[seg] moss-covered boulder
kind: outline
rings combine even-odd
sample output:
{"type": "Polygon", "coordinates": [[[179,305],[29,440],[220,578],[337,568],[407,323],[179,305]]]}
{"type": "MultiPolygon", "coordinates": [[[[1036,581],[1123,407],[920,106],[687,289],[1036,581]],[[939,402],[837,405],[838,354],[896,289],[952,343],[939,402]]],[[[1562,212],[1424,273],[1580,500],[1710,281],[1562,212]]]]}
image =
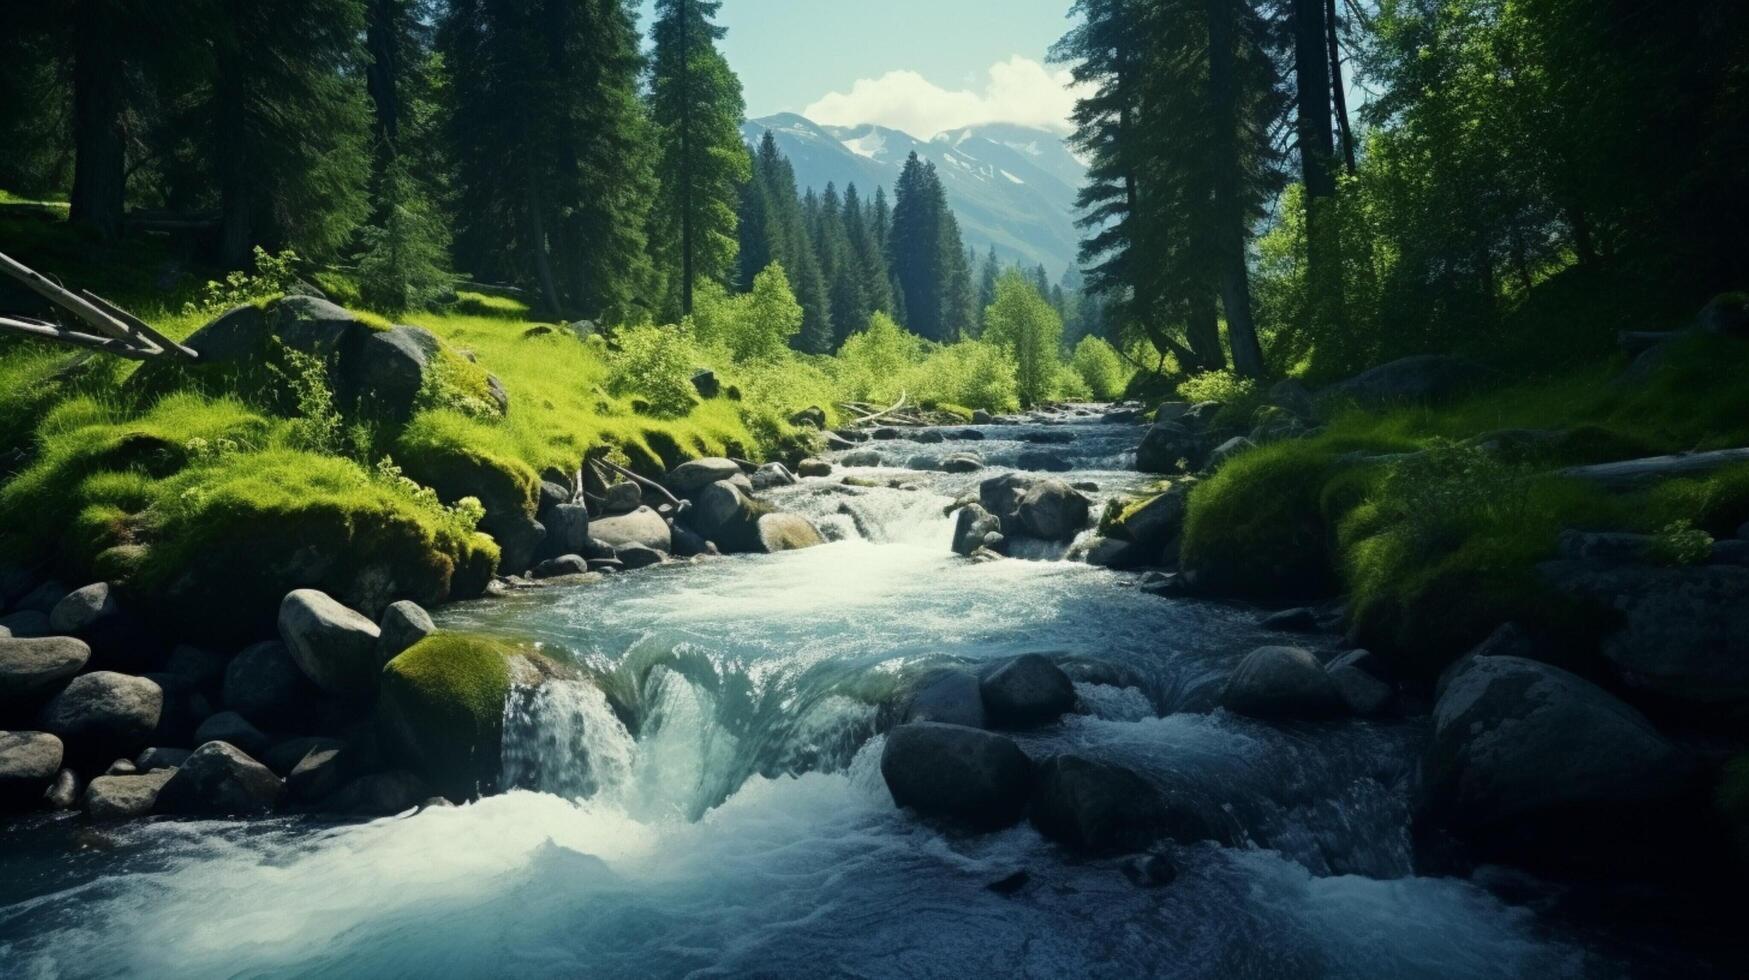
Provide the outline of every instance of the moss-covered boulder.
{"type": "Polygon", "coordinates": [[[1289,441],[1257,449],[1236,459],[1190,491],[1181,548],[1182,566],[1200,590],[1253,597],[1307,597],[1332,593],[1337,585],[1333,554],[1334,532],[1323,490],[1340,465],[1330,451],[1311,443],[1289,441]]]}
{"type": "Polygon", "coordinates": [[[439,633],[419,641],[387,663],[382,671],[377,720],[384,745],[394,762],[416,772],[442,794],[454,800],[473,799],[496,788],[499,777],[504,706],[512,684],[514,648],[503,642],[471,634],[439,633]]]}

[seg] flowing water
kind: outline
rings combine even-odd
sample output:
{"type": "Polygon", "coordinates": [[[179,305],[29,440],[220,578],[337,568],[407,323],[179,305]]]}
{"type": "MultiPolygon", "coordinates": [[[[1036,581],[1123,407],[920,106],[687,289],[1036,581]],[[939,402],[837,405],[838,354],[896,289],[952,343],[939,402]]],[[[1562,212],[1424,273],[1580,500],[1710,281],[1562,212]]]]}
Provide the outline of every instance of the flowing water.
{"type": "Polygon", "coordinates": [[[1624,971],[1618,957],[1465,879],[1417,876],[1406,827],[1422,723],[1356,721],[1280,727],[1231,716],[1212,705],[1236,658],[1265,640],[1254,609],[1141,594],[1127,576],[1059,559],[1064,548],[1038,549],[1035,560],[976,564],[951,555],[948,503],[1032,452],[1060,453],[1100,499],[1142,482],[1130,468],[1140,429],[1084,415],[982,429],[981,443],[873,442],[883,467],[858,467],[764,495],[817,521],[832,543],[802,552],[677,565],[447,608],[440,623],[534,641],[585,669],[592,682],[554,682],[507,705],[504,775],[518,789],[471,805],[340,827],[293,818],[251,823],[140,822],[101,836],[62,827],[62,848],[0,840],[0,961],[3,976],[675,976],[680,975],[1356,977],[1608,976],[1624,971]],[[1170,847],[1178,880],[1152,889],[1133,884],[1119,860],[1074,860],[1024,826],[977,838],[943,833],[896,811],[877,771],[890,696],[920,669],[1035,651],[1058,653],[1076,678],[1085,713],[1020,740],[1033,755],[1070,749],[1141,771],[1226,829],[1233,843],[1170,847]],[[981,452],[992,468],[961,476],[917,469],[966,448],[981,452]],[[837,482],[847,472],[902,486],[852,487],[837,482]],[[987,886],[1023,869],[1026,883],[1004,894],[987,886]]]}

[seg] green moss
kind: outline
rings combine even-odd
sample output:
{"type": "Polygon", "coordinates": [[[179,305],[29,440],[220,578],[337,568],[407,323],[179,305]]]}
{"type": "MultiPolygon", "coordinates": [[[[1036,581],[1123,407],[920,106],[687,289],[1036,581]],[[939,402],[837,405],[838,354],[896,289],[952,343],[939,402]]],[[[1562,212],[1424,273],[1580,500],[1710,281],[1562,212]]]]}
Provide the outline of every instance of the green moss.
{"type": "Polygon", "coordinates": [[[499,641],[469,634],[441,633],[425,638],[390,661],[383,669],[378,715],[387,748],[399,763],[412,769],[445,795],[457,801],[472,798],[493,787],[498,777],[505,701],[510,689],[511,674],[507,658],[515,649],[499,641]]]}
{"type": "Polygon", "coordinates": [[[1322,595],[1333,591],[1336,583],[1331,551],[1333,522],[1323,509],[1322,489],[1341,465],[1330,448],[1315,442],[1291,441],[1264,446],[1236,458],[1190,492],[1181,556],[1183,567],[1193,574],[1198,587],[1253,597],[1322,595]]]}

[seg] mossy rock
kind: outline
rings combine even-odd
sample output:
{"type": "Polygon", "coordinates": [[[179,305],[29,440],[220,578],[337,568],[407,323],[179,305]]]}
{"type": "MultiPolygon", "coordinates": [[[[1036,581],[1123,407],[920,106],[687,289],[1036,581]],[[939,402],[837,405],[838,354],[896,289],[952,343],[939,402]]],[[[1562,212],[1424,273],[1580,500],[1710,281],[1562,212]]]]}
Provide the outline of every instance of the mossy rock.
{"type": "Polygon", "coordinates": [[[495,790],[499,778],[504,708],[513,681],[510,659],[516,649],[501,641],[469,634],[439,632],[420,641],[384,665],[376,720],[386,749],[397,763],[413,770],[452,801],[472,799],[495,790]]]}
{"type": "Polygon", "coordinates": [[[1181,551],[1182,567],[1193,574],[1197,588],[1222,594],[1255,597],[1313,597],[1333,593],[1338,585],[1334,566],[1332,525],[1324,510],[1323,487],[1343,467],[1329,450],[1309,443],[1293,441],[1262,447],[1236,458],[1190,492],[1181,551]]]}

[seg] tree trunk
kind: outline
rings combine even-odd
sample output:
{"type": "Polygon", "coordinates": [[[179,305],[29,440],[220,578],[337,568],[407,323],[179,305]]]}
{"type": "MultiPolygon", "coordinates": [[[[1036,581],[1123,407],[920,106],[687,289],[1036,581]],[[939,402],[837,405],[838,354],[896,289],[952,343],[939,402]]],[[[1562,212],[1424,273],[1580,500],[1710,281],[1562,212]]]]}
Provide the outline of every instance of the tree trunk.
{"type": "Polygon", "coordinates": [[[1210,97],[1213,109],[1214,185],[1217,267],[1223,308],[1226,312],[1229,343],[1236,372],[1247,377],[1261,377],[1265,369],[1252,315],[1245,250],[1246,223],[1238,188],[1240,169],[1237,151],[1237,94],[1234,11],[1233,0],[1208,0],[1210,97]]]}
{"type": "Polygon", "coordinates": [[[253,242],[252,225],[254,206],[247,156],[247,99],[240,55],[233,40],[227,39],[219,44],[214,85],[216,105],[213,145],[221,202],[219,257],[224,267],[239,269],[247,267],[253,242]]]}
{"type": "Polygon", "coordinates": [[[1336,0],[1326,0],[1326,25],[1329,53],[1329,62],[1332,79],[1331,89],[1336,120],[1338,125],[1344,160],[1348,174],[1353,175],[1357,168],[1355,147],[1347,109],[1345,88],[1341,67],[1341,52],[1338,34],[1338,24],[1336,0]]]}
{"type": "Polygon", "coordinates": [[[688,30],[691,13],[690,2],[683,2],[679,20],[680,70],[682,97],[680,144],[680,194],[682,250],[682,315],[690,315],[693,310],[694,245],[693,241],[694,193],[691,114],[693,94],[690,67],[690,45],[688,30]]]}
{"type": "Polygon", "coordinates": [[[370,58],[366,70],[366,85],[375,109],[375,134],[378,141],[391,156],[399,137],[399,122],[400,112],[397,83],[402,71],[397,34],[397,0],[370,0],[366,38],[370,58]]]}
{"type": "Polygon", "coordinates": [[[105,238],[116,236],[121,228],[125,199],[125,148],[122,126],[124,95],[122,51],[116,20],[120,12],[103,0],[79,0],[75,7],[74,100],[75,170],[70,200],[70,220],[94,229],[105,238]]]}
{"type": "Polygon", "coordinates": [[[1314,324],[1326,331],[1339,329],[1342,309],[1339,229],[1331,212],[1335,193],[1330,66],[1325,23],[1326,0],[1294,0],[1294,27],[1297,88],[1298,92],[1297,135],[1306,198],[1307,272],[1314,324]]]}
{"type": "Polygon", "coordinates": [[[1219,321],[1213,289],[1198,288],[1190,295],[1186,334],[1189,347],[1197,362],[1196,366],[1206,370],[1218,370],[1225,367],[1226,359],[1220,343],[1219,321]]]}
{"type": "Polygon", "coordinates": [[[525,189],[525,201],[528,242],[542,296],[547,304],[550,315],[561,318],[564,314],[560,304],[549,257],[542,212],[543,203],[538,186],[538,179],[532,171],[528,174],[525,189]]]}

